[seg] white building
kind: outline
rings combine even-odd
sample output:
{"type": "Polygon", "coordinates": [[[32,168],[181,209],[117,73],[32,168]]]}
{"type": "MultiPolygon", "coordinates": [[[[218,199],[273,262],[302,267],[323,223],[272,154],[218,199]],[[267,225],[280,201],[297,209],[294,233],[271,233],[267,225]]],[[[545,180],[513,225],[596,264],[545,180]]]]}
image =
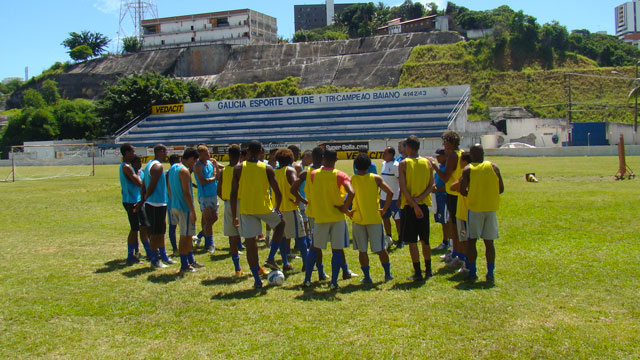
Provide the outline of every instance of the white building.
{"type": "Polygon", "coordinates": [[[246,45],[253,44],[273,44],[278,42],[276,18],[248,9],[189,15],[154,19],[142,20],[143,33],[142,50],[177,47],[186,47],[195,45],[218,44],[246,45]]]}
{"type": "Polygon", "coordinates": [[[615,22],[616,36],[622,40],[633,45],[638,46],[638,40],[640,37],[640,0],[634,0],[621,4],[615,8],[615,22]]]}

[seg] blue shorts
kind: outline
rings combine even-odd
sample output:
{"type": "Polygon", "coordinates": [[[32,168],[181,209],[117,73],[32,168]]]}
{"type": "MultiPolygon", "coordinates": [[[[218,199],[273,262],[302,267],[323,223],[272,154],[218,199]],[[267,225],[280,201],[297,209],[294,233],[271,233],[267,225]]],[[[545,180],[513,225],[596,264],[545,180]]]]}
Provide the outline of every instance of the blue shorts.
{"type": "Polygon", "coordinates": [[[447,192],[435,192],[436,204],[436,211],[434,214],[434,218],[435,222],[443,224],[446,223],[446,214],[447,196],[447,192]]]}
{"type": "MultiPolygon", "coordinates": [[[[397,200],[392,200],[391,204],[388,209],[386,213],[382,215],[382,218],[387,218],[400,219],[400,210],[398,207],[398,200],[396,199],[397,200]]],[[[380,208],[384,208],[386,201],[381,199],[380,202],[380,208]]]]}

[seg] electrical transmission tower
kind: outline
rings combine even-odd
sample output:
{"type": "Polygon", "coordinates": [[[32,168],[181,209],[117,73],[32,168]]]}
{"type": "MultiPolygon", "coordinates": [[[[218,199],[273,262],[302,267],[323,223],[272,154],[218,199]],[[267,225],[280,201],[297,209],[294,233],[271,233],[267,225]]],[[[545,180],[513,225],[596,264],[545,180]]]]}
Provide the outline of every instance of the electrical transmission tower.
{"type": "Polygon", "coordinates": [[[122,38],[129,36],[136,36],[141,42],[143,33],[142,20],[148,18],[158,18],[157,0],[121,0],[120,5],[119,25],[118,36],[118,48],[120,45],[122,38]],[[133,27],[133,32],[130,31],[133,27]]]}

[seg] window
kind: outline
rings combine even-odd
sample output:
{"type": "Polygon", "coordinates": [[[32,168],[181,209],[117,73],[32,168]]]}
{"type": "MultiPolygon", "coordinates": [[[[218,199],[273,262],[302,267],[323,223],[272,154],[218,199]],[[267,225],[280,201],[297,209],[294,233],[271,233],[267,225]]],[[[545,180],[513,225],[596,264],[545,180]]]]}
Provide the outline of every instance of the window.
{"type": "Polygon", "coordinates": [[[165,45],[165,40],[161,40],[161,45],[165,45]]]}
{"type": "Polygon", "coordinates": [[[193,29],[194,31],[194,26],[193,25],[190,27],[192,31],[193,29]]]}
{"type": "Polygon", "coordinates": [[[191,42],[195,42],[195,37],[191,37],[191,42]]]}

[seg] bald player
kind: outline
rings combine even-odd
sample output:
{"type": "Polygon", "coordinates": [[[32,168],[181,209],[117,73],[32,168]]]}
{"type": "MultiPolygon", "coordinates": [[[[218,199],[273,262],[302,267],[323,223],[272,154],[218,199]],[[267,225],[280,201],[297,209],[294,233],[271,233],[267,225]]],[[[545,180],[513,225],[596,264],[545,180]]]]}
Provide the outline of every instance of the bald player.
{"type": "Polygon", "coordinates": [[[486,278],[487,282],[494,282],[495,254],[494,242],[498,237],[497,211],[499,207],[500,196],[504,191],[504,184],[498,167],[490,161],[485,161],[483,148],[479,143],[470,148],[471,163],[463,169],[460,193],[467,197],[468,203],[468,217],[467,221],[468,231],[467,249],[469,268],[468,281],[475,281],[477,277],[477,270],[476,261],[477,257],[476,242],[480,237],[484,240],[486,251],[487,271],[486,278]]]}

